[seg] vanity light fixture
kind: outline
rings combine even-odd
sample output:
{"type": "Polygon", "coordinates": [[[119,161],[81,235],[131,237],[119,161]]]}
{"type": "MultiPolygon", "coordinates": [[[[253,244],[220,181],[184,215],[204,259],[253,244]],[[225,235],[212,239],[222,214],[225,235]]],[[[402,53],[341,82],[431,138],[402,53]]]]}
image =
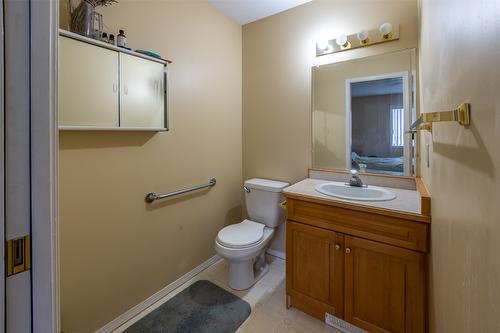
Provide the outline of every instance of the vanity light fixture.
{"type": "Polygon", "coordinates": [[[322,40],[316,43],[316,45],[317,49],[324,51],[328,50],[330,46],[330,45],[328,40],[322,40]]]}
{"type": "Polygon", "coordinates": [[[343,34],[341,34],[337,37],[336,42],[336,43],[341,49],[345,49],[350,48],[350,43],[348,40],[348,39],[347,35],[343,34]]]}
{"type": "Polygon", "coordinates": [[[384,22],[379,28],[380,33],[382,34],[382,38],[384,39],[388,39],[391,37],[392,29],[392,24],[388,22],[384,22]]]}
{"type": "Polygon", "coordinates": [[[357,33],[357,39],[359,40],[361,44],[367,44],[369,41],[369,34],[367,30],[363,30],[357,33]]]}
{"type": "Polygon", "coordinates": [[[320,56],[361,47],[397,40],[399,39],[399,24],[393,24],[389,22],[385,22],[376,29],[366,30],[362,30],[357,33],[348,35],[341,34],[335,39],[325,41],[323,40],[316,43],[316,56],[320,56]]]}

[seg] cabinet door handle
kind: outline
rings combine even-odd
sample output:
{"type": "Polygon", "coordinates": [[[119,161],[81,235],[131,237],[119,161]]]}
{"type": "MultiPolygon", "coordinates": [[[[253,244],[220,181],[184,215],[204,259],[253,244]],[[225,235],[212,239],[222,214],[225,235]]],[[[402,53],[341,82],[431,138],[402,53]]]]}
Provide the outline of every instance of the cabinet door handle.
{"type": "Polygon", "coordinates": [[[346,254],[350,254],[351,253],[351,249],[350,248],[346,248],[345,251],[346,254]]]}
{"type": "Polygon", "coordinates": [[[335,250],[338,251],[342,248],[341,247],[339,244],[335,244],[335,250]]]}
{"type": "Polygon", "coordinates": [[[113,92],[115,92],[116,94],[117,90],[117,84],[115,83],[113,83],[113,92]]]}
{"type": "Polygon", "coordinates": [[[126,85],[124,85],[124,94],[126,94],[127,96],[128,92],[128,86],[126,85]]]}

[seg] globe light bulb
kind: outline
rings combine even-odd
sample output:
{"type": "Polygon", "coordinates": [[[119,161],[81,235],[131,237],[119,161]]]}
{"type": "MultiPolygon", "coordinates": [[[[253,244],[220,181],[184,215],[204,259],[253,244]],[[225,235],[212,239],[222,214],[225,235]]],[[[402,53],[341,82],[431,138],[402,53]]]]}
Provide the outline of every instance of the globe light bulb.
{"type": "Polygon", "coordinates": [[[342,47],[343,46],[345,47],[347,43],[347,36],[345,34],[341,34],[337,37],[336,42],[337,44],[342,47]]]}
{"type": "Polygon", "coordinates": [[[328,49],[329,47],[329,41],[327,40],[321,40],[316,43],[318,49],[324,51],[328,49]]]}
{"type": "Polygon", "coordinates": [[[388,22],[384,22],[380,27],[379,30],[385,39],[386,37],[387,39],[388,35],[392,32],[392,24],[388,22]]]}
{"type": "Polygon", "coordinates": [[[358,31],[357,36],[358,40],[362,42],[366,41],[368,38],[368,32],[369,31],[363,30],[359,32],[358,31]]]}

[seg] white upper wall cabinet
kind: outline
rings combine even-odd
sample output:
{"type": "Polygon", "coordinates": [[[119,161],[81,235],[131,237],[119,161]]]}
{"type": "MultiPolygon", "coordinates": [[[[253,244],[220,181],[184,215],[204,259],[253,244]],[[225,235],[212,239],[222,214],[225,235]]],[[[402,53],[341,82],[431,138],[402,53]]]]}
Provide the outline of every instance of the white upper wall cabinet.
{"type": "Polygon", "coordinates": [[[111,45],[61,30],[59,40],[59,128],[63,130],[121,130],[162,131],[167,129],[167,73],[166,69],[167,61],[149,57],[111,45]]]}
{"type": "Polygon", "coordinates": [[[161,64],[122,53],[120,55],[120,85],[121,89],[120,100],[120,125],[127,127],[153,127],[157,128],[164,127],[164,106],[165,102],[164,85],[164,66],[161,64]]]}
{"type": "Polygon", "coordinates": [[[69,38],[61,37],[59,42],[59,124],[69,126],[119,127],[119,102],[118,87],[119,83],[118,66],[118,52],[98,47],[69,38]]]}

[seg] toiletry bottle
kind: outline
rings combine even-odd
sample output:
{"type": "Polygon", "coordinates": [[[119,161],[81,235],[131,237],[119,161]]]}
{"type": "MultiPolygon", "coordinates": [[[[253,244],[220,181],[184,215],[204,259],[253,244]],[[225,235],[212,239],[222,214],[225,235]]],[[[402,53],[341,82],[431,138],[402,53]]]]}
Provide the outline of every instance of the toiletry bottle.
{"type": "Polygon", "coordinates": [[[127,40],[125,35],[124,30],[119,30],[119,35],[117,37],[117,46],[122,47],[127,47],[127,40]]]}
{"type": "Polygon", "coordinates": [[[105,42],[106,43],[110,42],[108,41],[108,37],[106,32],[103,32],[102,34],[101,41],[105,42]]]}
{"type": "Polygon", "coordinates": [[[112,34],[110,34],[109,37],[109,43],[113,45],[115,45],[115,36],[112,34]]]}

